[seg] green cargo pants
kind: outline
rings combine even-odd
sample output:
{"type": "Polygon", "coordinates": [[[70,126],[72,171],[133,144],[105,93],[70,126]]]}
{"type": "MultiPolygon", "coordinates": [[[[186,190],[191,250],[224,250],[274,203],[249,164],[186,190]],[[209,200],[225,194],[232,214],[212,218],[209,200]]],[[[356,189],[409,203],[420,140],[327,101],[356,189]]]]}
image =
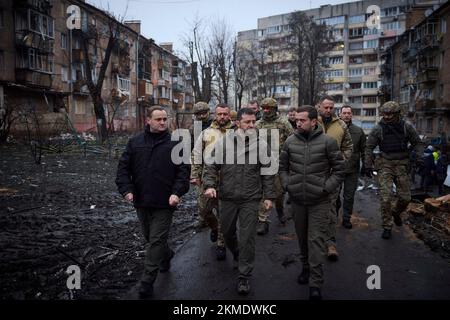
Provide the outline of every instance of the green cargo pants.
{"type": "Polygon", "coordinates": [[[156,280],[159,268],[159,266],[163,259],[170,255],[170,249],[167,242],[172,221],[173,211],[169,209],[145,208],[137,208],[137,212],[140,223],[141,224],[142,232],[146,242],[146,250],[144,264],[144,272],[141,280],[145,282],[152,283],[156,280]]]}
{"type": "Polygon", "coordinates": [[[258,218],[258,211],[259,201],[235,202],[231,201],[219,200],[219,212],[220,222],[225,241],[226,247],[234,254],[239,252],[239,261],[238,265],[240,278],[247,278],[251,277],[252,271],[254,266],[255,254],[255,247],[256,229],[258,218]],[[239,243],[236,231],[238,219],[239,221],[239,243]]]}
{"type": "Polygon", "coordinates": [[[354,199],[354,198],[358,183],[358,172],[353,172],[351,173],[347,173],[344,180],[343,185],[343,217],[344,221],[345,219],[350,220],[353,211],[354,199]]]}
{"type": "Polygon", "coordinates": [[[307,206],[296,203],[291,200],[294,221],[300,249],[300,258],[304,268],[309,266],[310,272],[309,286],[321,288],[323,281],[323,264],[327,254],[326,239],[328,235],[330,208],[331,204],[327,201],[312,205],[307,206]]]}

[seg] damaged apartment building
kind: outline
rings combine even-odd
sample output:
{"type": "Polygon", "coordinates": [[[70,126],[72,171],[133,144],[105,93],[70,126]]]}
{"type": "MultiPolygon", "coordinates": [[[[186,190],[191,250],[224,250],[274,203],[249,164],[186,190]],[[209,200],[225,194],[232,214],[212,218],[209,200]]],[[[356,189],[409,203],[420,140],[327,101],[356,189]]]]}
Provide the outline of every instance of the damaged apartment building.
{"type": "MultiPolygon", "coordinates": [[[[0,5],[0,106],[3,113],[9,108],[26,115],[33,113],[39,116],[41,128],[49,128],[58,120],[69,120],[70,127],[79,132],[95,132],[97,127],[97,119],[94,112],[93,97],[89,88],[89,78],[95,86],[101,75],[101,68],[108,46],[108,41],[111,34],[117,35],[113,44],[110,48],[111,54],[105,71],[101,94],[107,127],[116,131],[131,131],[140,130],[144,124],[145,108],[157,104],[166,108],[174,120],[176,114],[192,108],[193,100],[189,69],[187,63],[173,54],[171,44],[156,45],[153,40],[142,35],[140,21],[126,21],[122,23],[111,15],[81,0],[1,0],[0,5]],[[78,25],[72,28],[68,28],[70,17],[79,13],[78,25]],[[83,43],[88,43],[86,51],[83,43]]],[[[17,133],[24,130],[22,122],[17,120],[12,130],[17,133]]]]}

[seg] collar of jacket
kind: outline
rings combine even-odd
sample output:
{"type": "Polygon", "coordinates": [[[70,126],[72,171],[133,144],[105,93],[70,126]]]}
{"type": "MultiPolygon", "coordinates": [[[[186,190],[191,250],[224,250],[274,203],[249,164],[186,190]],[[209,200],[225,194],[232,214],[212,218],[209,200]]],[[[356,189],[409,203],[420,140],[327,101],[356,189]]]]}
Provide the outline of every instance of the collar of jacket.
{"type": "Polygon", "coordinates": [[[150,127],[151,126],[147,125],[145,127],[145,135],[147,139],[153,139],[156,141],[164,140],[166,137],[170,135],[168,129],[162,132],[152,132],[150,131],[150,127]]]}
{"type": "Polygon", "coordinates": [[[296,130],[294,132],[295,136],[303,141],[310,141],[316,137],[323,133],[323,130],[321,126],[320,125],[316,125],[316,127],[311,131],[309,135],[308,140],[306,140],[304,136],[296,130]]]}
{"type": "Polygon", "coordinates": [[[232,122],[230,121],[225,124],[225,125],[221,127],[215,119],[211,124],[210,127],[211,128],[220,130],[223,133],[225,133],[227,129],[231,129],[232,126],[232,122]]]}
{"type": "Polygon", "coordinates": [[[325,124],[322,117],[320,116],[318,116],[318,120],[319,124],[323,126],[324,128],[328,128],[330,125],[339,120],[339,118],[333,115],[331,118],[331,121],[325,125],[325,124]]]}

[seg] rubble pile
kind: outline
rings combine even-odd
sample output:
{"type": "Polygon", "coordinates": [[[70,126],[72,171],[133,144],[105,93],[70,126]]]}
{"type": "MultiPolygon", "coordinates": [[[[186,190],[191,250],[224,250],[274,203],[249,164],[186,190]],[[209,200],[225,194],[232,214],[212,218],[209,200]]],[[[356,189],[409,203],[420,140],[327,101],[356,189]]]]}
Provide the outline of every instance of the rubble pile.
{"type": "Polygon", "coordinates": [[[440,253],[445,258],[450,259],[450,195],[438,198],[427,198],[422,202],[410,203],[407,210],[409,223],[419,239],[423,240],[425,244],[429,246],[432,250],[440,253]]]}

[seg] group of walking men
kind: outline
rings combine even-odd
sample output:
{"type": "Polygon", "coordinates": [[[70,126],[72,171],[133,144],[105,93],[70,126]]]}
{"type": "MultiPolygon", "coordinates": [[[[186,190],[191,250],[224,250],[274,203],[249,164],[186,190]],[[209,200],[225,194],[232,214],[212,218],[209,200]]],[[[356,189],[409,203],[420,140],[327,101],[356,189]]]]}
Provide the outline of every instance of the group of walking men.
{"type": "Polygon", "coordinates": [[[382,159],[379,174],[381,192],[382,238],[390,239],[393,222],[400,227],[402,223],[400,214],[411,200],[408,175],[409,153],[412,147],[420,154],[422,146],[414,128],[401,119],[400,106],[395,102],[387,102],[380,108],[382,119],[374,128],[367,139],[362,129],[352,123],[352,106],[344,105],[340,110],[340,117],[335,116],[333,97],[323,96],[316,107],[304,106],[289,109],[288,119],[279,114],[276,99],[263,98],[260,108],[256,100],[239,110],[232,122],[230,106],[221,103],[216,106],[214,119],[210,116],[209,106],[204,102],[197,102],[194,107],[195,120],[202,122],[202,132],[195,142],[191,156],[191,164],[174,164],[170,157],[174,144],[167,129],[167,114],[161,106],[148,109],[145,131],[130,140],[119,162],[116,182],[120,193],[136,207],[146,241],[145,268],[139,290],[141,297],[151,296],[157,273],[169,270],[173,252],[168,248],[167,241],[172,215],[182,196],[189,190],[189,182],[198,187],[199,228],[210,227],[210,240],[216,243],[216,259],[226,260],[228,249],[239,272],[237,290],[239,294],[249,294],[250,281],[254,265],[256,236],[269,233],[269,214],[275,205],[279,222],[283,224],[287,221],[284,205],[285,199],[290,205],[299,244],[302,269],[297,280],[299,284],[309,284],[311,299],[322,299],[323,265],[325,258],[336,261],[338,257],[336,238],[337,215],[340,209],[340,194],[343,187],[343,227],[350,229],[354,198],[360,172],[370,177],[373,172],[373,150],[378,145],[382,159]],[[205,161],[207,152],[213,158],[221,161],[205,161]],[[398,188],[396,198],[392,194],[392,183],[398,188]],[[270,166],[274,162],[278,165],[275,171],[270,166]],[[263,156],[268,156],[272,163],[268,163],[263,156]]]}

